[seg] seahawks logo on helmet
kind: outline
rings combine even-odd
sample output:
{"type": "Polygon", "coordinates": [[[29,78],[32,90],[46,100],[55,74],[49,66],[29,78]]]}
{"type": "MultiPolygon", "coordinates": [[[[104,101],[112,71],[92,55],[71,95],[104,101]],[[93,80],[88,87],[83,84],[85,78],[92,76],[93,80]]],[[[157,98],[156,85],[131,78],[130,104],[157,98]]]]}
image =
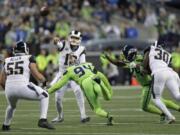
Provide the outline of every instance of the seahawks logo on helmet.
{"type": "Polygon", "coordinates": [[[21,54],[28,55],[29,53],[29,48],[28,48],[26,43],[22,41],[18,41],[16,44],[16,45],[13,49],[13,53],[14,55],[21,54]]]}
{"type": "Polygon", "coordinates": [[[70,32],[69,36],[69,40],[70,46],[72,50],[73,51],[77,50],[79,45],[80,45],[80,44],[82,40],[82,35],[80,31],[74,30],[70,32]]]}
{"type": "Polygon", "coordinates": [[[134,60],[137,54],[137,49],[134,47],[129,45],[125,45],[127,46],[124,46],[123,50],[123,54],[127,60],[131,62],[132,61],[134,60]]]}

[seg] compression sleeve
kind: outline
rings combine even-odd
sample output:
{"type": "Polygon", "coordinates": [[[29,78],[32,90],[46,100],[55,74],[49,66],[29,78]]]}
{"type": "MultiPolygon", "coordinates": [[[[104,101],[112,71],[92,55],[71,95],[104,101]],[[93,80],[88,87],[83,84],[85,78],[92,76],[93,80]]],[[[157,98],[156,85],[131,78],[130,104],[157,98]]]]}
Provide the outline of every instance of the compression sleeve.
{"type": "Polygon", "coordinates": [[[50,94],[58,90],[64,86],[69,80],[70,78],[67,70],[63,75],[58,82],[53,85],[48,89],[48,93],[50,94]]]}

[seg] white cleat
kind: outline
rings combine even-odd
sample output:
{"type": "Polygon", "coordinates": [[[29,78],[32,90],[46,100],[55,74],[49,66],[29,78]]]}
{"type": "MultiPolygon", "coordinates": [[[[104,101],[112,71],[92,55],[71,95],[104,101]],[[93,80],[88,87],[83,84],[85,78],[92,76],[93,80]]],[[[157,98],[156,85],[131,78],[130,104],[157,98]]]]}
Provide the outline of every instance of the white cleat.
{"type": "Polygon", "coordinates": [[[64,118],[62,118],[58,116],[52,120],[50,121],[53,123],[59,123],[64,121],[64,118]]]}
{"type": "Polygon", "coordinates": [[[175,123],[175,119],[176,121],[175,117],[171,117],[173,118],[166,118],[165,122],[166,124],[170,124],[175,123]]]}

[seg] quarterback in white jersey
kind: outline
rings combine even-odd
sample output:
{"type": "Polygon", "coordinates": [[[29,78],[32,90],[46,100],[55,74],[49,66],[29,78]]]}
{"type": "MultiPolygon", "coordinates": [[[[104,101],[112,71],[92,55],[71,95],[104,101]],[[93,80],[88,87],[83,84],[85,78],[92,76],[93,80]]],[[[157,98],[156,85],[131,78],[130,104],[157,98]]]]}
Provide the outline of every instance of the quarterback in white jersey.
{"type": "Polygon", "coordinates": [[[152,92],[153,100],[157,107],[158,107],[163,111],[166,116],[167,119],[166,120],[167,123],[171,123],[175,121],[175,118],[170,112],[161,100],[161,97],[165,86],[167,87],[170,92],[171,92],[173,97],[177,100],[180,101],[180,94],[179,90],[180,84],[180,80],[178,74],[170,67],[169,67],[171,60],[171,54],[165,50],[161,47],[155,46],[150,46],[149,48],[145,50],[144,63],[144,65],[146,69],[150,69],[151,74],[153,78],[152,83],[152,92]]]}
{"type": "Polygon", "coordinates": [[[49,96],[47,92],[41,88],[30,82],[29,83],[30,74],[31,74],[38,80],[42,83],[46,81],[44,77],[37,69],[35,61],[32,56],[28,54],[28,49],[26,43],[19,41],[16,45],[13,52],[14,56],[5,59],[4,68],[2,72],[1,73],[0,81],[1,85],[5,90],[6,100],[7,98],[8,106],[6,110],[5,119],[5,120],[2,126],[2,131],[6,131],[10,130],[10,125],[13,115],[14,112],[16,108],[16,105],[19,99],[34,100],[39,100],[41,109],[40,108],[41,115],[40,113],[40,118],[38,122],[38,126],[44,128],[51,129],[55,129],[52,125],[48,123],[47,119],[47,115],[49,100],[49,96]]]}
{"type": "MultiPolygon", "coordinates": [[[[86,61],[85,54],[85,47],[84,47],[80,45],[81,41],[81,34],[79,31],[75,31],[75,30],[70,33],[69,38],[67,41],[60,41],[59,38],[55,38],[54,41],[55,45],[57,45],[59,52],[59,72],[51,83],[50,85],[52,85],[58,81],[59,79],[63,74],[68,66],[72,64],[76,64],[84,63],[86,61]],[[75,59],[75,63],[74,63],[74,59],[75,59]]],[[[89,121],[90,119],[90,118],[86,116],[85,112],[84,97],[79,85],[78,85],[73,81],[71,81],[68,83],[73,90],[74,93],[76,97],[77,103],[79,107],[81,118],[81,122],[84,123],[89,121]]],[[[62,122],[64,119],[63,111],[63,107],[62,102],[64,94],[67,89],[67,85],[66,85],[58,91],[56,91],[55,95],[56,109],[57,107],[58,116],[51,121],[53,122],[62,122]]]]}

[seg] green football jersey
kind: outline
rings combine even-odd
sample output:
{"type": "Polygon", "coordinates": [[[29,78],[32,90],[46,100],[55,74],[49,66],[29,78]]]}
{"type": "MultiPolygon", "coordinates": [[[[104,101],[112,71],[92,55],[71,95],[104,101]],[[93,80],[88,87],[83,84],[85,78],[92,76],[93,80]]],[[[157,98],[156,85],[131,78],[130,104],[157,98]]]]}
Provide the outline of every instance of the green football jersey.
{"type": "Polygon", "coordinates": [[[134,62],[138,65],[140,65],[140,68],[131,68],[129,67],[130,70],[136,78],[139,83],[143,86],[148,85],[151,83],[151,76],[146,74],[142,73],[143,65],[142,66],[143,56],[141,55],[137,55],[135,61],[134,62]]]}
{"type": "Polygon", "coordinates": [[[68,67],[66,71],[64,73],[60,80],[50,88],[48,89],[48,93],[52,93],[57,90],[64,86],[69,80],[73,80],[74,81],[78,84],[81,85],[82,81],[87,78],[93,76],[91,77],[98,75],[96,74],[97,72],[95,68],[91,63],[82,63],[82,64],[75,66],[68,67]]]}

